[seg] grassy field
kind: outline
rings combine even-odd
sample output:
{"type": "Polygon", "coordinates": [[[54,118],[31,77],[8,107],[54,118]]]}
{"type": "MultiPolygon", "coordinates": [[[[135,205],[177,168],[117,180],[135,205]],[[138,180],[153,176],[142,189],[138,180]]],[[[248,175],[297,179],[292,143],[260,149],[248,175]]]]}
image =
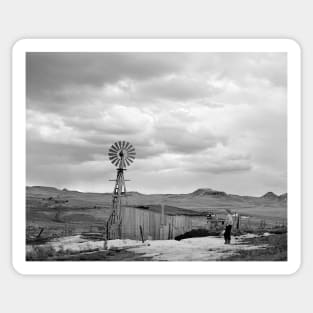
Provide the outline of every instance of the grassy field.
{"type": "Polygon", "coordinates": [[[222,261],[287,261],[287,232],[282,234],[276,234],[268,236],[264,236],[252,238],[246,238],[243,243],[251,245],[259,246],[268,245],[266,248],[249,250],[243,250],[245,249],[240,250],[234,255],[233,255],[219,259],[222,261]]]}
{"type": "Polygon", "coordinates": [[[137,254],[133,252],[128,251],[124,249],[109,249],[111,250],[93,251],[76,254],[69,254],[65,253],[53,254],[52,252],[41,250],[42,252],[28,256],[27,260],[30,261],[150,261],[152,257],[145,257],[140,254],[137,254]]]}
{"type": "Polygon", "coordinates": [[[110,244],[109,249],[104,249],[104,242],[100,240],[96,241],[85,241],[79,236],[64,238],[60,238],[55,241],[41,245],[28,247],[26,256],[26,260],[31,261],[181,261],[185,260],[194,261],[287,261],[287,236],[286,229],[277,229],[275,233],[250,234],[236,233],[234,234],[231,245],[225,245],[221,235],[215,236],[204,231],[196,231],[179,240],[171,240],[149,241],[145,244],[137,241],[125,240],[113,240],[110,244]]]}
{"type": "MultiPolygon", "coordinates": [[[[86,232],[103,232],[104,224],[111,212],[112,193],[84,193],[75,191],[61,190],[51,187],[37,187],[26,187],[26,234],[27,240],[46,240],[57,237],[79,234],[86,232]]],[[[194,228],[206,228],[206,215],[209,209],[213,209],[218,214],[225,214],[223,208],[227,207],[241,214],[242,220],[240,227],[248,231],[254,231],[263,224],[262,228],[272,228],[286,224],[287,207],[286,202],[278,199],[269,199],[261,197],[251,197],[222,194],[201,194],[195,193],[174,195],[170,194],[156,195],[144,195],[137,192],[129,192],[124,201],[124,205],[136,207],[143,207],[155,212],[161,212],[161,203],[165,205],[165,214],[172,215],[191,215],[194,228]]],[[[222,224],[217,231],[223,229],[222,224]]]]}

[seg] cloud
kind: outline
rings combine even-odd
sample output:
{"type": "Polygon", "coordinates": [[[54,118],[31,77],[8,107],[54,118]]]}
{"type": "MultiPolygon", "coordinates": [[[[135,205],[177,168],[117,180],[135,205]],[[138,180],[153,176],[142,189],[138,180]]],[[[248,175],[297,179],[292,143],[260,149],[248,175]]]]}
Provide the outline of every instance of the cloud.
{"type": "Polygon", "coordinates": [[[155,78],[168,73],[180,71],[181,66],[181,62],[184,58],[184,54],[164,54],[161,58],[159,54],[149,53],[69,53],[29,52],[26,57],[26,62],[27,72],[26,76],[27,82],[27,96],[31,98],[36,98],[44,95],[45,92],[61,90],[66,86],[90,86],[99,87],[109,83],[114,83],[120,80],[130,78],[137,80],[144,80],[151,77],[155,78]]]}
{"type": "Polygon", "coordinates": [[[216,91],[214,87],[205,81],[201,79],[195,79],[191,77],[177,76],[172,75],[150,80],[140,84],[138,88],[138,92],[145,97],[152,97],[156,99],[165,99],[181,101],[185,101],[191,99],[200,99],[208,97],[216,91]]]}
{"type": "Polygon", "coordinates": [[[136,147],[137,157],[129,172],[133,174],[134,188],[144,192],[155,192],[164,191],[167,184],[170,191],[189,192],[194,187],[219,187],[229,192],[248,193],[259,193],[273,187],[277,193],[286,191],[287,162],[286,157],[287,134],[286,129],[286,55],[281,53],[87,53],[27,53],[27,183],[32,184],[43,184],[97,191],[104,191],[112,187],[106,180],[114,174],[114,169],[107,158],[107,152],[112,143],[119,140],[129,141],[136,147]]]}

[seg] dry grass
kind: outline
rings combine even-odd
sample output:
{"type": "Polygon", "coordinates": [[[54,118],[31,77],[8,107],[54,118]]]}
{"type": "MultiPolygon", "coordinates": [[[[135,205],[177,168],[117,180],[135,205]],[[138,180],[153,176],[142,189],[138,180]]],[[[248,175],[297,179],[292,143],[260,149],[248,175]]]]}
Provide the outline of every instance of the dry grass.
{"type": "Polygon", "coordinates": [[[253,238],[247,238],[242,242],[249,245],[254,245],[258,246],[263,245],[269,245],[262,249],[245,250],[243,249],[238,251],[238,253],[224,258],[221,258],[220,261],[287,261],[287,233],[280,234],[273,234],[269,236],[264,236],[253,238]]]}
{"type": "Polygon", "coordinates": [[[48,245],[49,246],[33,246],[33,247],[32,251],[27,252],[26,255],[26,261],[48,261],[66,258],[66,259],[75,258],[75,255],[86,254],[91,252],[95,252],[99,250],[98,248],[87,250],[86,249],[83,253],[79,252],[75,252],[68,250],[61,249],[61,250],[56,251],[53,247],[48,245]]]}

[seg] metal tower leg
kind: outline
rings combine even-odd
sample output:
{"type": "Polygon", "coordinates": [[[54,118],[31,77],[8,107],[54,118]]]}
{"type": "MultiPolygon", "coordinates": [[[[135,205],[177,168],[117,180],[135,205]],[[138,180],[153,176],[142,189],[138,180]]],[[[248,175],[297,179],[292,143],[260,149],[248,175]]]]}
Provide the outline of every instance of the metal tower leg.
{"type": "Polygon", "coordinates": [[[120,167],[117,170],[117,175],[113,192],[112,197],[112,211],[110,216],[106,224],[106,240],[117,239],[121,238],[122,232],[122,198],[126,193],[126,187],[124,177],[124,169],[120,167]]]}

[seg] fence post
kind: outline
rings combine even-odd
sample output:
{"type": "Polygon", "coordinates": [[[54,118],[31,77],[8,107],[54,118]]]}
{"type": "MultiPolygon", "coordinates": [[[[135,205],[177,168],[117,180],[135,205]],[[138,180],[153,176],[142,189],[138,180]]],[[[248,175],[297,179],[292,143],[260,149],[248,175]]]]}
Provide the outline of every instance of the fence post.
{"type": "Polygon", "coordinates": [[[165,224],[164,223],[164,203],[161,203],[161,225],[165,224]]]}
{"type": "Polygon", "coordinates": [[[144,243],[143,230],[141,224],[140,226],[140,232],[142,243],[144,243]]]}

